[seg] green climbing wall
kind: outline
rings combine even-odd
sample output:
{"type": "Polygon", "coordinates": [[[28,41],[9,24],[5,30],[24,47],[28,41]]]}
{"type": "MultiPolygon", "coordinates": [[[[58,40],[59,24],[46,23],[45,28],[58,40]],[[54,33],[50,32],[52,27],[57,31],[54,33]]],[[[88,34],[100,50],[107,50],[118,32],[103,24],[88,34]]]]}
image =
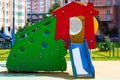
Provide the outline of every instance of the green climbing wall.
{"type": "Polygon", "coordinates": [[[65,47],[65,42],[62,40],[57,40],[56,42],[55,38],[56,22],[56,18],[52,17],[49,17],[33,25],[27,29],[23,31],[16,34],[15,37],[16,39],[14,44],[12,48],[11,49],[10,53],[8,57],[6,65],[8,70],[11,71],[65,71],[66,69],[66,62],[64,57],[67,53],[67,51],[65,47]]]}

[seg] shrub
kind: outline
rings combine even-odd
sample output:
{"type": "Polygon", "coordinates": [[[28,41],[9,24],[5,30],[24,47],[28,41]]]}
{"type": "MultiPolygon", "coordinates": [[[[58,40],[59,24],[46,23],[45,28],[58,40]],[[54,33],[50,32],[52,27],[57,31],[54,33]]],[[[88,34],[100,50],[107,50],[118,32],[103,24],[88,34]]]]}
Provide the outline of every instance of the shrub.
{"type": "Polygon", "coordinates": [[[98,49],[101,51],[108,51],[112,49],[112,46],[113,44],[110,40],[108,36],[105,36],[105,41],[104,42],[100,42],[98,45],[98,49]]]}
{"type": "Polygon", "coordinates": [[[112,42],[100,42],[98,45],[98,49],[101,51],[108,51],[112,49],[112,42]]]}

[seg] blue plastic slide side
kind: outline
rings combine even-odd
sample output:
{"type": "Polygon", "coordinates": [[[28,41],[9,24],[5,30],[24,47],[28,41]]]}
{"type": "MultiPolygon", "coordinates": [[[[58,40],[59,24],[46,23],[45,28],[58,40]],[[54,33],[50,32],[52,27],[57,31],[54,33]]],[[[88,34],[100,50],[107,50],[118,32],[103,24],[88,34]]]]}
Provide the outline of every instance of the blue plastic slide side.
{"type": "Polygon", "coordinates": [[[71,60],[73,72],[74,77],[94,77],[95,75],[94,67],[93,66],[91,60],[90,54],[88,50],[88,45],[87,47],[86,39],[83,44],[81,44],[71,43],[69,48],[71,60]]]}

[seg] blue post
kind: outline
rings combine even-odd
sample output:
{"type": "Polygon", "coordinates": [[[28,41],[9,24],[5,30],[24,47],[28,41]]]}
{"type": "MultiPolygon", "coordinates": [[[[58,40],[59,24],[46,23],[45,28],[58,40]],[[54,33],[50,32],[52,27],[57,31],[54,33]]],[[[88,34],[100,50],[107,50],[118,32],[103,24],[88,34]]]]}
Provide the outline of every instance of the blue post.
{"type": "Polygon", "coordinates": [[[13,23],[11,24],[13,24],[12,37],[12,46],[14,44],[15,40],[15,0],[13,0],[13,23]]]}

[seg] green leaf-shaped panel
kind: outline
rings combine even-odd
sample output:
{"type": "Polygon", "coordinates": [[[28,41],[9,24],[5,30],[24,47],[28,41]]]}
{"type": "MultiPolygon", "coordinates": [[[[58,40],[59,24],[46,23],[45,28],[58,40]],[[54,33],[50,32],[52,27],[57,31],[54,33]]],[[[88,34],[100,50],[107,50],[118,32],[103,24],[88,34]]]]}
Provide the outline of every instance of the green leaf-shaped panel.
{"type": "Polygon", "coordinates": [[[6,66],[9,71],[65,71],[66,69],[66,62],[64,57],[67,53],[67,51],[65,47],[65,43],[62,39],[57,41],[55,40],[56,22],[56,18],[52,17],[49,17],[33,25],[27,29],[23,31],[16,34],[16,40],[12,48],[11,49],[10,53],[8,57],[6,66]]]}

